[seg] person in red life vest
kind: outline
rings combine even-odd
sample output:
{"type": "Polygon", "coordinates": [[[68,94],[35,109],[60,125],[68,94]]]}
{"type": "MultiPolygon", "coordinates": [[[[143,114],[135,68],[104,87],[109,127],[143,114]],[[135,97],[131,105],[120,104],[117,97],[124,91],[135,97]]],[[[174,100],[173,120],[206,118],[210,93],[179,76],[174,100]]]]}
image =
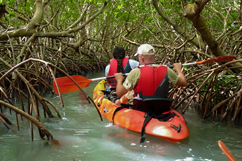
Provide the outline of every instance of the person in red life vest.
{"type": "Polygon", "coordinates": [[[129,91],[134,90],[134,98],[133,103],[136,109],[147,112],[160,113],[169,110],[171,105],[172,100],[168,98],[169,86],[170,84],[175,85],[182,87],[187,85],[186,79],[181,69],[181,63],[173,63],[173,70],[168,67],[161,65],[155,63],[155,51],[154,47],[149,44],[142,44],[138,49],[135,55],[136,56],[138,55],[140,66],[137,68],[133,69],[124,81],[124,77],[123,77],[122,73],[116,73],[115,77],[117,81],[116,92],[118,97],[122,97],[129,91]]]}
{"type": "MultiPolygon", "coordinates": [[[[117,46],[116,46],[113,51],[112,56],[113,54],[113,59],[110,60],[110,64],[107,65],[105,69],[105,75],[108,76],[114,76],[115,73],[124,73],[122,74],[128,73],[133,69],[137,67],[139,64],[139,62],[131,59],[128,58],[130,57],[125,57],[125,51],[123,47],[117,46]]],[[[114,78],[108,78],[107,80],[111,89],[109,90],[114,91],[115,91],[116,85],[116,79],[114,78]]],[[[115,102],[118,98],[116,94],[113,92],[111,99],[111,101],[115,102]]]]}

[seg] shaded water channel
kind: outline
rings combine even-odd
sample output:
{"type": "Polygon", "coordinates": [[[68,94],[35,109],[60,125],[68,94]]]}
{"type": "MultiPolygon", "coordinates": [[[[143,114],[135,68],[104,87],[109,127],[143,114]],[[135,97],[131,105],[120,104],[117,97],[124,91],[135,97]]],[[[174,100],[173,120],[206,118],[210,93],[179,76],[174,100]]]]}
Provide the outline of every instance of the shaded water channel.
{"type": "MultiPolygon", "coordinates": [[[[204,161],[225,161],[227,160],[217,144],[218,140],[222,140],[232,153],[237,160],[242,160],[242,133],[241,126],[237,126],[225,123],[213,123],[210,121],[199,118],[195,111],[191,109],[186,112],[184,116],[188,124],[190,130],[190,134],[189,138],[179,143],[172,143],[152,136],[148,136],[144,144],[139,144],[140,134],[110,124],[104,117],[104,121],[101,121],[95,108],[91,105],[83,105],[83,101],[79,98],[79,92],[71,92],[63,95],[65,107],[62,109],[58,96],[47,96],[59,109],[60,114],[64,118],[61,120],[56,117],[52,119],[44,119],[42,115],[41,120],[46,128],[51,132],[55,139],[59,140],[60,146],[51,145],[53,146],[46,145],[42,139],[41,140],[35,127],[34,142],[31,141],[29,126],[29,121],[24,121],[20,123],[20,131],[17,131],[14,115],[7,117],[12,117],[13,129],[9,132],[2,123],[0,126],[0,161],[78,161],[111,161],[115,160],[122,161],[204,161]]],[[[97,82],[93,82],[84,90],[92,97],[92,91],[97,82]]],[[[103,77],[104,72],[86,75],[87,78],[103,77]]]]}

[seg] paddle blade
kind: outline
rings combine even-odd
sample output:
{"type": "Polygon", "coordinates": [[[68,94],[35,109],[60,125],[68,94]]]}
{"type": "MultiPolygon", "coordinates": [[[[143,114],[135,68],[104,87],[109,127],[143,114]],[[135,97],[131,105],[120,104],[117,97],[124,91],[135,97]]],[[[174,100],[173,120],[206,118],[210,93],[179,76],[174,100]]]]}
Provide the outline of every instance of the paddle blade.
{"type": "Polygon", "coordinates": [[[231,61],[235,59],[235,56],[218,56],[220,57],[215,57],[216,60],[214,61],[219,62],[227,62],[231,61]]]}
{"type": "Polygon", "coordinates": [[[235,59],[235,56],[219,56],[217,57],[212,58],[205,60],[196,62],[196,64],[207,64],[215,62],[227,62],[231,61],[235,59]]]}
{"type": "MultiPolygon", "coordinates": [[[[68,77],[59,77],[61,78],[57,78],[56,80],[59,87],[60,93],[63,94],[61,93],[66,93],[75,91],[80,90],[76,84],[68,77]]],[[[85,88],[89,86],[89,84],[93,81],[82,76],[76,75],[73,76],[71,76],[77,83],[81,88],[85,88]]],[[[53,85],[55,93],[58,94],[57,86],[56,85],[54,79],[53,81],[53,85]]]]}
{"type": "Polygon", "coordinates": [[[219,139],[218,144],[220,148],[226,156],[227,157],[229,161],[235,161],[235,159],[232,154],[221,140],[220,141],[219,139]]]}

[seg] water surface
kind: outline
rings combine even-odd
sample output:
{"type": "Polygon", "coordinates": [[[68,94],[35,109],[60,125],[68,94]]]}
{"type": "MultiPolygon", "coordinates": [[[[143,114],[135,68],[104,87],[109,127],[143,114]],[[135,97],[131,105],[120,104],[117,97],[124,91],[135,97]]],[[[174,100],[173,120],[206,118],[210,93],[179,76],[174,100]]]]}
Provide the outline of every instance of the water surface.
{"type": "MultiPolygon", "coordinates": [[[[242,160],[242,135],[241,126],[228,123],[213,123],[208,120],[204,120],[199,117],[194,110],[190,109],[185,113],[184,117],[187,121],[190,132],[189,138],[179,143],[173,143],[151,136],[147,136],[145,144],[139,144],[140,134],[110,124],[104,117],[104,121],[100,121],[99,115],[93,105],[87,105],[84,101],[80,100],[79,91],[70,93],[63,94],[65,108],[61,107],[60,101],[58,96],[45,96],[57,106],[62,117],[62,121],[53,113],[56,117],[52,119],[46,118],[41,114],[41,120],[43,124],[60,143],[62,145],[58,146],[45,144],[45,141],[39,138],[37,129],[35,126],[34,141],[31,141],[29,126],[29,122],[25,120],[20,123],[20,131],[17,130],[15,119],[15,115],[9,116],[8,112],[5,113],[11,120],[14,125],[10,131],[2,124],[0,124],[0,151],[1,161],[26,161],[30,160],[37,161],[111,161],[115,160],[122,161],[227,161],[225,156],[218,146],[218,140],[222,140],[232,153],[237,160],[242,160]]],[[[92,97],[92,91],[97,82],[93,82],[84,90],[92,97]]],[[[103,77],[103,73],[99,73],[86,75],[87,78],[103,77]]]]}

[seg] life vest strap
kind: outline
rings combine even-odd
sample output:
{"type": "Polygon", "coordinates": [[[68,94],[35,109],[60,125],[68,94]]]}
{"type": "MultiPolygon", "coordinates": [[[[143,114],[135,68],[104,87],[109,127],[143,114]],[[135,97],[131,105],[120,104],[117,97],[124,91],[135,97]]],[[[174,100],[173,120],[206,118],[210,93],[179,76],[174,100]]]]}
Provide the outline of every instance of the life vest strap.
{"type": "MultiPolygon", "coordinates": [[[[149,113],[149,112],[144,115],[145,119],[143,123],[142,129],[141,132],[141,138],[140,143],[144,143],[144,142],[146,138],[145,128],[146,126],[152,118],[159,119],[157,120],[165,122],[176,116],[180,117],[175,113],[173,111],[171,114],[171,112],[164,114],[158,114],[158,115],[153,113],[149,113]]],[[[178,132],[180,132],[181,126],[179,123],[179,127],[177,127],[173,125],[172,127],[178,132]]]]}

